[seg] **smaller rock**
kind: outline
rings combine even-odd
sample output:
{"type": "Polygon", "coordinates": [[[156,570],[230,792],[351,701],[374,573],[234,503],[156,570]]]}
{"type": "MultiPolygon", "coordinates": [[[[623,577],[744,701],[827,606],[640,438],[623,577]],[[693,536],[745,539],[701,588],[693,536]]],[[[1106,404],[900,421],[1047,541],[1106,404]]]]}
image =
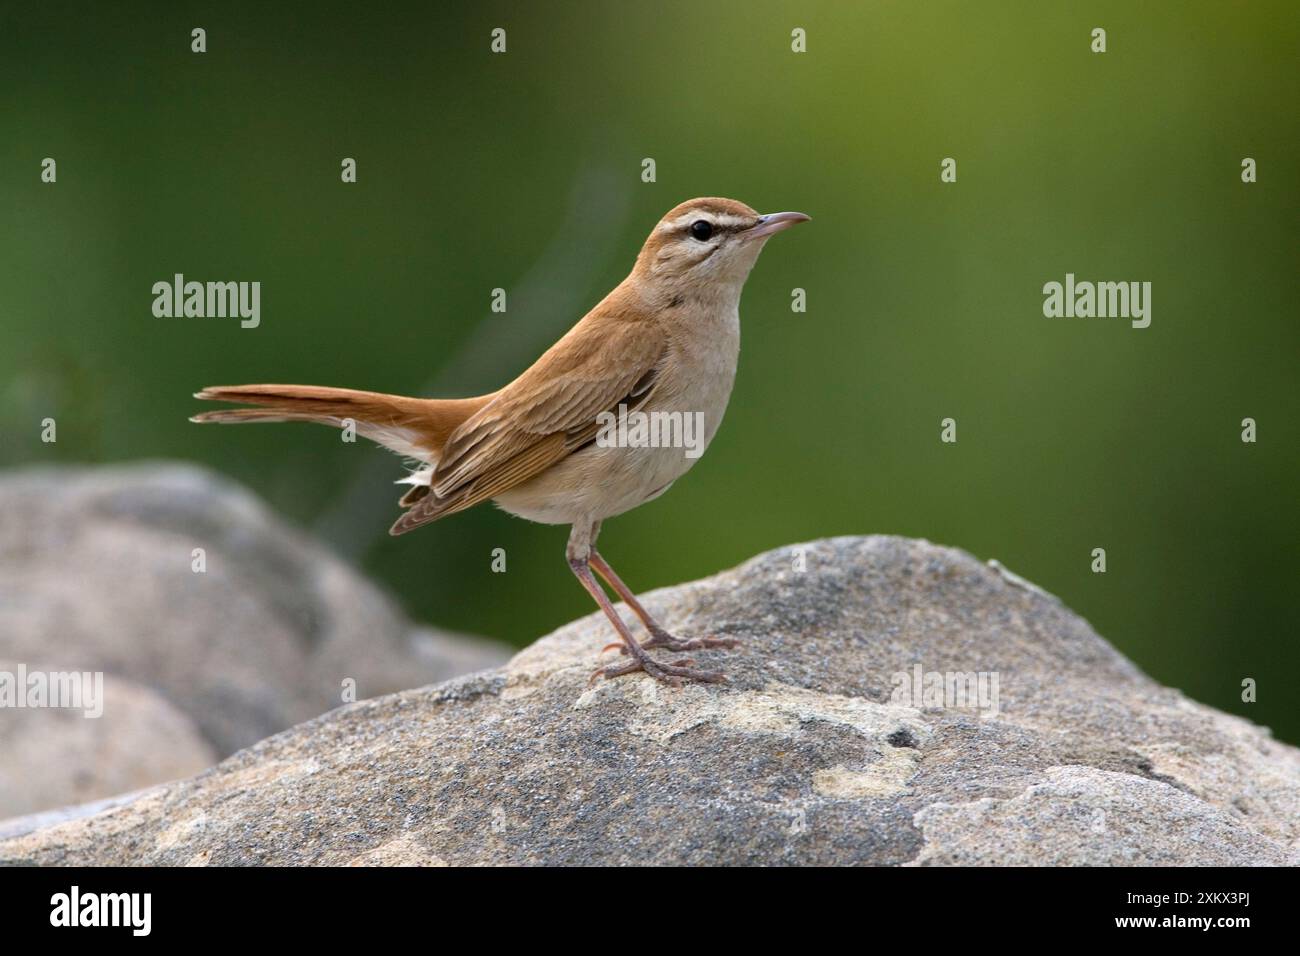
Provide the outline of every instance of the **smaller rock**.
{"type": "MultiPolygon", "coordinates": [[[[5,708],[0,715],[0,819],[32,813],[63,804],[87,802],[195,774],[215,763],[220,757],[187,715],[153,690],[111,673],[103,677],[103,700],[112,702],[107,716],[86,717],[82,710],[48,708],[5,708]]],[[[18,663],[0,659],[0,672],[19,673],[18,663]]],[[[42,669],[28,664],[28,672],[42,669]]]]}

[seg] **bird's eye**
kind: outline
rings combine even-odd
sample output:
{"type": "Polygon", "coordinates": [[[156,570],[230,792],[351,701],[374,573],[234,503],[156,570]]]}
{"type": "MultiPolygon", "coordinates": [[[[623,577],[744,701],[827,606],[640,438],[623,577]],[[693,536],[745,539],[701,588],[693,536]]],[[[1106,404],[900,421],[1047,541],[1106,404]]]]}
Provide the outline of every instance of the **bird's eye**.
{"type": "Polygon", "coordinates": [[[689,231],[692,237],[697,240],[703,242],[708,240],[711,236],[713,232],[713,227],[708,221],[702,220],[697,220],[691,224],[689,231]]]}

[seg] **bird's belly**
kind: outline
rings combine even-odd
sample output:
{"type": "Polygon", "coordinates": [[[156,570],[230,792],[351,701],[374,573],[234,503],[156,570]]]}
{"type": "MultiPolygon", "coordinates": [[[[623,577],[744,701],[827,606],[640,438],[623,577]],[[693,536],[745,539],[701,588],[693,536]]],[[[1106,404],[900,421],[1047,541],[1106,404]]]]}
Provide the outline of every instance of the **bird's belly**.
{"type": "Polygon", "coordinates": [[[571,455],[536,477],[501,494],[494,500],[502,509],[525,519],[548,524],[570,524],[588,520],[599,520],[619,515],[661,494],[697,460],[686,457],[682,448],[662,447],[605,447],[591,445],[571,455]]]}
{"type": "Polygon", "coordinates": [[[512,514],[541,523],[568,524],[614,517],[662,494],[697,462],[716,432],[726,407],[735,370],[729,376],[724,370],[699,388],[671,390],[646,410],[647,418],[638,420],[628,414],[621,427],[614,421],[598,441],[571,455],[534,478],[499,495],[495,503],[512,514]]]}

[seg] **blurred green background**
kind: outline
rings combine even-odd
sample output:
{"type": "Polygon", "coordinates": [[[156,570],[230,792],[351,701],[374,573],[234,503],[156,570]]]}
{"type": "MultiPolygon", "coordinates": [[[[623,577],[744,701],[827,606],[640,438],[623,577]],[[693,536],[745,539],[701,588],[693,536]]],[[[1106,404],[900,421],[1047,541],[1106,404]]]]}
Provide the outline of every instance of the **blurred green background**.
{"type": "Polygon", "coordinates": [[[310,13],[257,5],[3,5],[0,23],[0,465],[177,458],[201,462],[240,480],[385,583],[413,615],[438,625],[526,642],[593,608],[562,562],[563,532],[481,508],[401,539],[388,538],[402,468],[389,453],[315,426],[201,429],[186,422],[200,385],[295,381],[447,397],[491,390],[513,377],[625,275],[646,232],[670,206],[696,195],[731,195],[763,210],[803,209],[816,221],[771,242],[744,292],[742,363],[728,418],[706,458],[668,496],[606,526],[602,549],[637,590],[703,577],[774,546],[831,535],[885,532],[922,537],[994,558],[1060,596],[1155,678],[1300,741],[1297,575],[1297,134],[1296,3],[737,3],[317,5],[310,13]],[[1153,324],[1042,317],[1042,285],[1070,271],[1082,279],[1152,281],[1153,324]],[[154,319],[151,285],[178,272],[198,280],[260,280],[262,326],[243,331],[234,319],[154,319]],[[58,418],[58,444],[39,442],[42,417],[58,418]],[[341,158],[357,158],[359,183],[340,183],[341,158]],[[939,442],[940,419],[958,420],[958,444],[939,442]],[[941,158],[957,158],[958,183],[940,184],[941,158]],[[490,30],[507,29],[508,53],[489,53],[490,30]],[[1092,548],[1107,548],[1108,574],[1090,573],[1092,548]],[[1244,677],[1259,680],[1258,704],[1239,701],[1244,677]],[[57,185],[38,181],[45,156],[58,160],[57,185]],[[508,290],[509,312],[489,312],[492,288],[508,290]],[[791,313],[791,288],[807,288],[808,313],[791,313]],[[1094,26],[1108,30],[1108,53],[1089,52],[1094,26]],[[208,53],[189,52],[194,26],[207,29],[208,53]],[[1241,443],[1240,421],[1257,419],[1259,443],[1241,443]],[[490,573],[494,547],[507,549],[508,574],[490,573]],[[792,28],[807,30],[808,53],[790,52],[792,28]],[[1258,160],[1258,183],[1240,182],[1245,156],[1258,160]],[[657,183],[640,182],[642,158],[657,160],[657,183]]]}

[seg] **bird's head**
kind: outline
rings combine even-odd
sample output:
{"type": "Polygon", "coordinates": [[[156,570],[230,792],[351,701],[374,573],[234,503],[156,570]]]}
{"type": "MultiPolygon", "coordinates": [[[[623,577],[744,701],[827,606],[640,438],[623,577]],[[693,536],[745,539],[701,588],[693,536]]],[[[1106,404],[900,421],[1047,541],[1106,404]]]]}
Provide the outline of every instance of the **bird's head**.
{"type": "Polygon", "coordinates": [[[707,197],[689,200],[669,211],[652,231],[639,254],[633,275],[657,286],[678,289],[686,285],[698,289],[710,286],[738,287],[744,283],[767,238],[782,230],[811,218],[797,211],[761,214],[744,203],[725,198],[707,197]]]}

